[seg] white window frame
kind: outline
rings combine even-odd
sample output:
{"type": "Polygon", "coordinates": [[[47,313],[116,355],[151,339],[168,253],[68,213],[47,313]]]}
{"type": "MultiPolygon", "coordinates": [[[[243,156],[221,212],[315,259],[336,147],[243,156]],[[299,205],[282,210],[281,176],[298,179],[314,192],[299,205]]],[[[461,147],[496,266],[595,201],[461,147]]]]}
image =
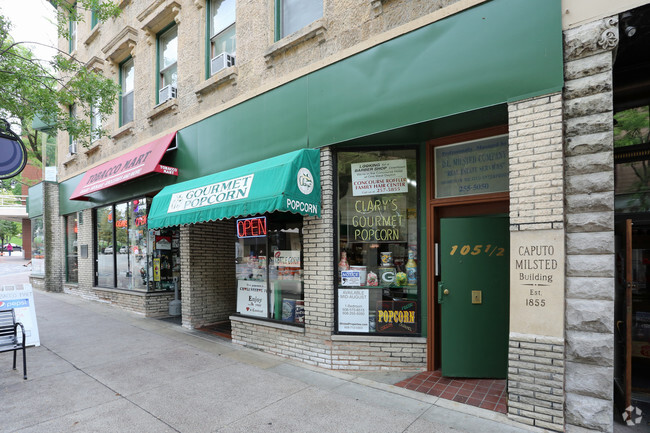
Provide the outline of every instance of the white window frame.
{"type": "Polygon", "coordinates": [[[125,91],[126,78],[127,74],[125,72],[126,68],[130,63],[130,68],[134,70],[135,65],[132,57],[124,62],[120,66],[120,80],[121,92],[120,101],[121,105],[120,120],[120,127],[131,122],[134,120],[135,108],[134,98],[133,97],[131,110],[133,117],[128,121],[124,121],[124,105],[125,107],[124,101],[127,96],[134,93],[135,84],[131,90],[125,91]]]}
{"type": "Polygon", "coordinates": [[[172,85],[177,88],[177,82],[171,82],[167,83],[164,81],[165,73],[175,70],[178,74],[177,68],[178,60],[178,25],[174,25],[167,30],[162,33],[158,37],[158,59],[157,59],[159,71],[159,81],[158,92],[164,87],[168,85],[172,85]],[[166,66],[163,65],[164,56],[164,52],[162,48],[163,40],[169,33],[174,31],[176,33],[175,38],[177,42],[176,56],[176,60],[172,63],[166,66]]]}
{"type": "MultiPolygon", "coordinates": [[[[229,24],[216,29],[214,27],[214,18],[217,13],[217,9],[216,5],[217,3],[221,4],[226,2],[230,2],[234,3],[236,12],[236,0],[210,0],[210,57],[211,59],[221,53],[221,51],[217,52],[215,45],[216,41],[223,35],[235,28],[236,24],[236,13],[233,15],[232,20],[229,24]]],[[[235,38],[235,49],[231,52],[228,53],[235,56],[236,52],[236,35],[235,38]]]]}

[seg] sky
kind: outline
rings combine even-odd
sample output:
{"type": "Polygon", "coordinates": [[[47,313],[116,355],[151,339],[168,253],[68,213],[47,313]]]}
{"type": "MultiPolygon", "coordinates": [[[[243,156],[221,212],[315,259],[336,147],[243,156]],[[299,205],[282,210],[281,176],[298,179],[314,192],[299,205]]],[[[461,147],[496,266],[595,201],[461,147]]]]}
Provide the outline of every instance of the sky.
{"type": "MultiPolygon", "coordinates": [[[[53,47],[57,45],[56,14],[54,9],[47,0],[0,0],[0,13],[7,18],[12,23],[13,27],[10,33],[16,42],[31,41],[43,43],[53,47]]],[[[36,45],[31,45],[30,47],[35,53],[38,58],[46,59],[51,58],[54,54],[54,50],[36,45]]]]}

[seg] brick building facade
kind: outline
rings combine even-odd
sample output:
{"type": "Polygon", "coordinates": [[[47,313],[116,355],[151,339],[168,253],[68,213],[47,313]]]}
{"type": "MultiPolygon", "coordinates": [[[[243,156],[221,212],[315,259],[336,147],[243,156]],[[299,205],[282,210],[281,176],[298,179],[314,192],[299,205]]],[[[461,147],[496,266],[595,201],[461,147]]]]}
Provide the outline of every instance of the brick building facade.
{"type": "Polygon", "coordinates": [[[305,21],[294,23],[283,1],[247,2],[221,1],[135,0],[120,2],[121,17],[95,25],[91,10],[77,27],[75,45],[62,39],[59,46],[123,87],[116,113],[101,122],[111,135],[78,150],[64,133],[58,137],[58,183],[43,184],[41,208],[47,248],[45,273],[32,279],[47,290],[63,291],[153,317],[172,315],[173,288],[180,288],[180,323],[188,329],[230,321],[232,342],[329,369],[352,370],[454,371],[454,376],[507,378],[508,418],[552,431],[612,431],[619,380],[621,349],[613,322],[621,303],[616,287],[619,234],[614,225],[629,214],[616,207],[614,113],[649,102],[624,100],[616,90],[635,83],[633,78],[617,79],[615,54],[627,65],[635,44],[627,29],[634,24],[644,38],[647,31],[633,18],[647,16],[644,3],[630,0],[614,6],[601,3],[588,10],[573,1],[460,0],[454,1],[312,1],[305,21]],[[319,149],[314,176],[320,187],[314,212],[286,209],[277,203],[260,209],[247,194],[228,214],[191,198],[246,176],[256,176],[304,150],[319,149]],[[91,175],[110,178],[147,146],[165,142],[157,167],[136,178],[96,188],[91,175]],[[260,241],[238,232],[236,220],[263,216],[270,233],[260,241]],[[494,278],[475,275],[470,288],[453,285],[500,255],[505,268],[494,278]],[[496,224],[462,243],[458,233],[441,229],[446,223],[496,224]],[[472,333],[496,347],[481,353],[472,333]],[[466,330],[450,331],[456,317],[465,317],[466,330]],[[263,293],[261,305],[244,294],[248,289],[263,293]],[[506,220],[505,231],[497,229],[496,220],[506,220]],[[184,198],[181,212],[171,200],[184,198]],[[481,364],[496,364],[491,373],[481,364]]]}

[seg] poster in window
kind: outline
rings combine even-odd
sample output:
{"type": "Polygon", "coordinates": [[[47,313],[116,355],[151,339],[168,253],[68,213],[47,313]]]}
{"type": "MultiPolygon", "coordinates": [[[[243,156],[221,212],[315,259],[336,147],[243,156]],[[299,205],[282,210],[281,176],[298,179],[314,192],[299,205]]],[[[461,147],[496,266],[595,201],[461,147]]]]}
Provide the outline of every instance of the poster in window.
{"type": "Polygon", "coordinates": [[[268,291],[266,282],[264,281],[238,280],[237,305],[237,312],[247,315],[266,317],[268,316],[268,291]]]}
{"type": "Polygon", "coordinates": [[[382,333],[405,334],[413,334],[417,333],[417,303],[414,301],[378,301],[377,308],[376,331],[382,333]]]}
{"type": "Polygon", "coordinates": [[[341,332],[369,332],[369,293],[367,289],[338,289],[338,330],[341,332]]]}
{"type": "Polygon", "coordinates": [[[351,169],[353,193],[354,196],[363,196],[383,194],[404,193],[408,192],[407,165],[406,159],[400,159],[398,160],[388,160],[357,163],[351,164],[351,169]]]}

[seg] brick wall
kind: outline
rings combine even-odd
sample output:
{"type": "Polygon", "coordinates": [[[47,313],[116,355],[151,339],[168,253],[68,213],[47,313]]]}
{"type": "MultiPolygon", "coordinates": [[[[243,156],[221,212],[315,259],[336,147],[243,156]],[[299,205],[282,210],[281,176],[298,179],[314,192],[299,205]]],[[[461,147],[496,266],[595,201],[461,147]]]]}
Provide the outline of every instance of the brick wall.
{"type": "MultiPolygon", "coordinates": [[[[561,94],[557,93],[515,102],[509,104],[510,210],[510,232],[534,230],[555,230],[564,238],[564,172],[563,149],[563,114],[561,94]]],[[[564,339],[511,332],[509,336],[508,401],[508,416],[518,422],[551,430],[564,431],[564,339]]]]}
{"type": "Polygon", "coordinates": [[[566,339],[566,428],[567,432],[613,431],[614,295],[615,282],[614,238],[613,100],[612,89],[613,52],[618,42],[617,18],[608,18],[565,31],[565,80],[564,101],[566,137],[565,146],[566,164],[567,248],[566,339]]]}
{"type": "Polygon", "coordinates": [[[43,182],[43,218],[45,241],[45,274],[44,287],[45,291],[61,292],[63,289],[62,285],[65,278],[65,227],[63,219],[59,214],[59,188],[58,184],[47,182],[43,182]]]}
{"type": "Polygon", "coordinates": [[[236,309],[236,286],[234,261],[235,253],[235,226],[232,220],[201,223],[181,227],[180,239],[181,265],[181,288],[182,318],[183,326],[191,329],[208,324],[226,320],[236,309]]]}
{"type": "Polygon", "coordinates": [[[64,293],[77,296],[87,300],[106,303],[118,306],[122,309],[140,314],[149,317],[165,317],[169,316],[168,309],[169,302],[174,299],[174,294],[169,292],[140,292],[112,289],[107,289],[95,287],[85,287],[78,285],[65,284],[63,288],[64,293]]]}

